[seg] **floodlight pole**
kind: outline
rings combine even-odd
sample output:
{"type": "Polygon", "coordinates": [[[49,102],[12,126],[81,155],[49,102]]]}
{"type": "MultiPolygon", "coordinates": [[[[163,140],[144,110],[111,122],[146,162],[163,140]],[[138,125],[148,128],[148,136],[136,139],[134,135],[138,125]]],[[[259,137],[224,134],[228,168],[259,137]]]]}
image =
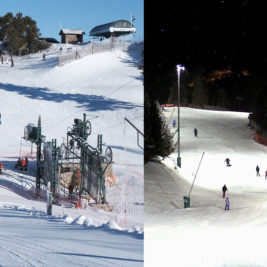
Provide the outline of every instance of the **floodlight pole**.
{"type": "Polygon", "coordinates": [[[177,149],[178,154],[177,159],[177,167],[180,167],[181,169],[181,165],[180,148],[180,72],[181,70],[185,70],[185,67],[181,66],[182,65],[177,65],[177,69],[178,83],[178,132],[177,149]]]}

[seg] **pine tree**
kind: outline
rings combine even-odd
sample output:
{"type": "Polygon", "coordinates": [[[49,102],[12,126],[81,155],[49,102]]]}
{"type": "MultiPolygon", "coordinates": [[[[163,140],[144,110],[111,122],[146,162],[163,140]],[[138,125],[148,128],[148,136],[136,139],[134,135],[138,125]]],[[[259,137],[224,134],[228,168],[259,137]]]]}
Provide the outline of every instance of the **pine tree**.
{"type": "Polygon", "coordinates": [[[8,32],[8,30],[9,24],[10,26],[13,21],[13,17],[12,12],[11,14],[10,12],[5,15],[6,16],[0,17],[0,40],[3,41],[7,40],[8,32]]]}
{"type": "Polygon", "coordinates": [[[260,129],[265,130],[267,130],[267,87],[262,87],[264,88],[260,88],[256,95],[253,105],[252,110],[253,110],[252,115],[253,120],[260,126],[260,129]]]}
{"type": "Polygon", "coordinates": [[[8,51],[11,55],[22,55],[31,53],[36,52],[40,50],[47,49],[50,45],[39,40],[40,34],[35,21],[30,18],[29,16],[23,17],[22,13],[18,13],[14,17],[12,13],[7,13],[6,15],[0,18],[0,40],[5,41],[5,46],[8,51]]]}
{"type": "Polygon", "coordinates": [[[144,107],[145,119],[145,150],[144,154],[145,162],[152,160],[157,156],[165,157],[172,153],[174,150],[172,136],[168,127],[168,125],[165,117],[159,106],[158,102],[152,100],[147,96],[145,96],[145,103],[144,107]]]}

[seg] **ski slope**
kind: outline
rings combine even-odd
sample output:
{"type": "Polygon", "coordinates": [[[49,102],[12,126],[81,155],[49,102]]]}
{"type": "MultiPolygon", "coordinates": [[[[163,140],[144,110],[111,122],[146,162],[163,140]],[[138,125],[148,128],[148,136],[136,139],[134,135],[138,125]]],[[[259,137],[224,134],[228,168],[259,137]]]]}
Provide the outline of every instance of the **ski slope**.
{"type": "MultiPolygon", "coordinates": [[[[265,170],[267,170],[267,147],[253,142],[253,131],[247,127],[248,121],[248,113],[219,111],[212,111],[187,108],[181,108],[181,168],[175,169],[177,153],[173,153],[169,158],[165,158],[162,164],[152,162],[145,165],[145,231],[146,235],[145,244],[145,266],[203,266],[267,266],[267,256],[265,246],[265,236],[267,232],[267,180],[265,180],[265,170]],[[184,202],[183,197],[188,195],[203,153],[205,151],[190,197],[191,207],[184,210],[184,202]],[[230,200],[230,211],[224,211],[225,204],[221,189],[225,183],[228,188],[227,195],[230,200]],[[228,157],[231,161],[232,167],[226,167],[224,160],[228,157]],[[256,164],[260,167],[260,177],[256,176],[256,164]],[[193,129],[198,128],[198,137],[194,136],[193,129]]],[[[177,106],[175,111],[171,108],[166,108],[165,114],[172,131],[177,130],[172,127],[173,118],[177,120],[177,106]]],[[[173,138],[177,142],[177,133],[173,138]]]]}
{"type": "Polygon", "coordinates": [[[14,67],[10,68],[10,61],[0,64],[0,110],[2,121],[0,128],[0,161],[4,163],[4,170],[0,177],[0,224],[5,226],[0,229],[0,266],[72,266],[76,263],[80,266],[143,266],[143,215],[144,203],[143,150],[137,146],[135,129],[125,122],[124,118],[128,119],[143,132],[143,81],[141,72],[138,68],[141,58],[142,45],[131,45],[127,51],[113,50],[90,55],[59,67],[57,65],[59,53],[68,53],[67,47],[76,48],[70,45],[54,44],[46,53],[46,61],[42,61],[42,52],[27,56],[14,58],[14,67]],[[83,112],[92,124],[92,132],[87,141],[93,147],[97,147],[97,135],[102,133],[105,146],[110,146],[113,151],[113,169],[117,182],[115,186],[106,188],[106,198],[109,204],[114,206],[114,212],[107,212],[84,204],[83,209],[76,209],[64,200],[67,196],[67,191],[60,205],[53,205],[52,216],[46,216],[47,207],[45,199],[34,199],[34,192],[36,169],[36,147],[23,139],[25,125],[29,123],[37,124],[39,115],[41,116],[42,132],[48,142],[55,138],[59,147],[66,135],[68,127],[72,127],[75,118],[83,119],[83,112]],[[29,170],[26,174],[15,172],[14,166],[19,156],[29,155],[29,170]],[[63,52],[59,51],[63,46],[63,52]]]}

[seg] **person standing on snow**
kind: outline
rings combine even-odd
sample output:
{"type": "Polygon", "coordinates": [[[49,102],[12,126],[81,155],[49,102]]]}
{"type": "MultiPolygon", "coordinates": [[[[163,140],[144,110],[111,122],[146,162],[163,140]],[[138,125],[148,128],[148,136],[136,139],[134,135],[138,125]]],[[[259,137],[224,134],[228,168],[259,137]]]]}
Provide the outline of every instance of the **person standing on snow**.
{"type": "Polygon", "coordinates": [[[230,159],[228,158],[227,157],[225,161],[227,165],[227,166],[231,166],[230,163],[230,159]]]}
{"type": "Polygon", "coordinates": [[[194,130],[194,134],[196,138],[198,134],[198,131],[195,127],[194,130]]]}
{"type": "Polygon", "coordinates": [[[259,176],[260,176],[260,169],[258,165],[256,167],[256,175],[259,176]]]}
{"type": "Polygon", "coordinates": [[[267,169],[265,172],[265,181],[267,177],[267,169]]]}
{"type": "Polygon", "coordinates": [[[227,197],[225,201],[225,210],[229,210],[230,204],[229,198],[227,197]]]}
{"type": "Polygon", "coordinates": [[[225,184],[222,188],[223,196],[221,197],[225,198],[226,191],[228,191],[227,187],[226,186],[225,184]]]}

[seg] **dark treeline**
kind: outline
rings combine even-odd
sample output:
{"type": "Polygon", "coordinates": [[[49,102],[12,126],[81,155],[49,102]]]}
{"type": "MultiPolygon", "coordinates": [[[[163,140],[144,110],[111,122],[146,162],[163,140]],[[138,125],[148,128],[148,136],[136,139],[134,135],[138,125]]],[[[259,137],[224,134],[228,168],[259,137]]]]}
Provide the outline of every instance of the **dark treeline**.
{"type": "MultiPolygon", "coordinates": [[[[181,92],[181,102],[187,104],[193,104],[202,107],[207,106],[215,106],[222,107],[228,110],[237,111],[245,111],[252,112],[260,103],[258,102],[257,95],[266,88],[267,82],[266,78],[251,74],[247,70],[235,72],[230,69],[226,70],[215,70],[209,73],[205,73],[202,69],[194,72],[184,71],[181,74],[181,84],[180,88],[181,92]]],[[[169,75],[169,80],[170,84],[166,86],[164,84],[157,97],[157,98],[160,103],[170,103],[177,104],[177,73],[173,73],[172,75],[169,75]]]]}
{"type": "Polygon", "coordinates": [[[36,52],[48,48],[49,44],[45,42],[39,40],[40,35],[41,35],[35,21],[31,17],[27,16],[23,17],[22,13],[17,13],[14,17],[12,13],[8,13],[0,18],[0,41],[3,41],[4,48],[12,55],[23,55],[36,52]]]}
{"type": "MultiPolygon", "coordinates": [[[[201,107],[212,106],[233,111],[243,111],[252,113],[253,117],[262,129],[267,129],[267,74],[255,73],[251,72],[247,69],[241,69],[237,70],[230,67],[227,69],[216,69],[205,71],[204,67],[191,70],[186,70],[181,72],[181,81],[180,92],[182,104],[192,104],[201,107]]],[[[145,90],[149,97],[156,100],[161,104],[171,103],[177,105],[178,99],[178,90],[177,73],[174,65],[174,69],[164,75],[161,73],[154,72],[149,82],[147,78],[146,66],[145,68],[145,90]]]]}

